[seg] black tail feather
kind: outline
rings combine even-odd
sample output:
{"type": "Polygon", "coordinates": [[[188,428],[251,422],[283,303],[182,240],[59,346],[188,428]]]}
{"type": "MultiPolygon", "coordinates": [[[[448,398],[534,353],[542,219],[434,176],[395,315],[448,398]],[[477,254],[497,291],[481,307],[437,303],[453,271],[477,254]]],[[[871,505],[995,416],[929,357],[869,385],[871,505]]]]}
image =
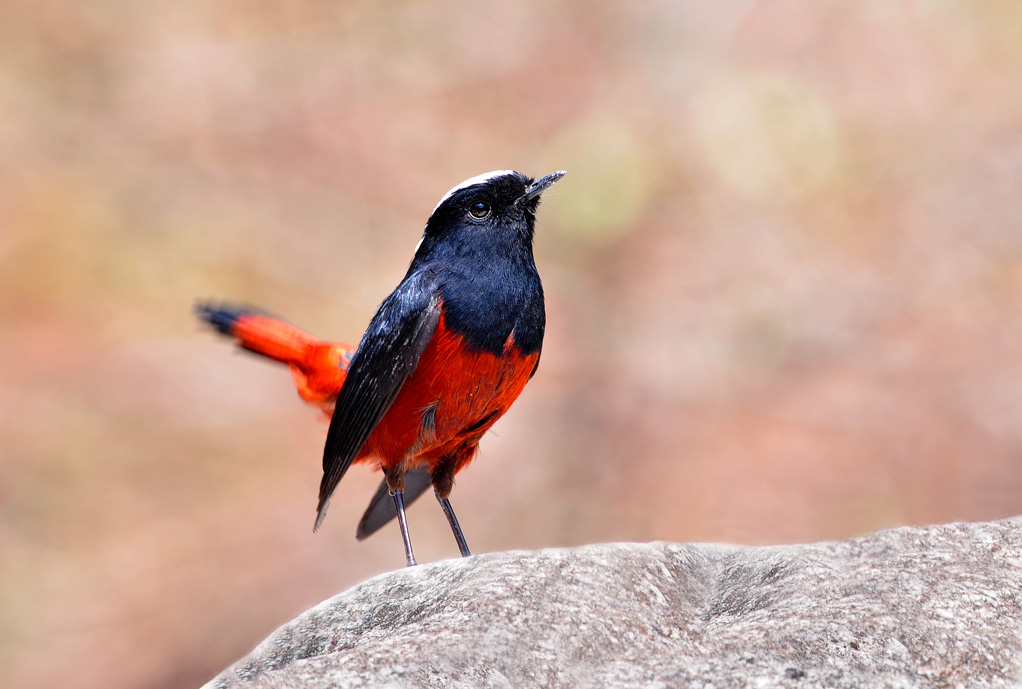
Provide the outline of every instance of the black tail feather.
{"type": "Polygon", "coordinates": [[[248,315],[269,315],[263,310],[248,306],[233,305],[228,303],[200,302],[195,305],[194,310],[197,316],[214,327],[219,332],[225,335],[231,335],[233,326],[239,318],[248,315]]]}

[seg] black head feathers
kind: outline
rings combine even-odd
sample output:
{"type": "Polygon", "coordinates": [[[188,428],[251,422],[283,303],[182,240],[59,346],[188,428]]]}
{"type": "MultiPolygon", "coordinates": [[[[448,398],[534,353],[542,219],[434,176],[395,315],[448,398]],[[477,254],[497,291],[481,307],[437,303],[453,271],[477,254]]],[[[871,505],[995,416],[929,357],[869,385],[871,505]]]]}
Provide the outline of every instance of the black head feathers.
{"type": "Polygon", "coordinates": [[[461,183],[446,193],[434,209],[426,225],[424,239],[443,236],[462,230],[475,234],[472,230],[487,230],[516,235],[531,243],[535,213],[542,193],[565,174],[562,170],[536,180],[512,170],[499,170],[476,176],[461,183]]]}

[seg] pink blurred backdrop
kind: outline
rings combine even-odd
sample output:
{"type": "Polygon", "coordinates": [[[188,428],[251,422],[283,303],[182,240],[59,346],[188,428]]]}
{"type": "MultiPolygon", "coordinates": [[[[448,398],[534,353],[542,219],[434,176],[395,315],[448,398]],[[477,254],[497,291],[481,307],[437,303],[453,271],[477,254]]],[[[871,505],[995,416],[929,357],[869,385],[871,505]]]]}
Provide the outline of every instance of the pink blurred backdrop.
{"type": "MultiPolygon", "coordinates": [[[[773,543],[839,538],[901,524],[999,518],[1022,511],[1022,4],[1003,2],[733,0],[711,3],[645,2],[73,2],[9,0],[0,5],[0,612],[0,660],[5,686],[124,689],[198,686],[307,606],[404,562],[396,528],[356,544],[353,528],[378,478],[359,467],[341,484],[323,531],[311,533],[324,427],[297,400],[287,372],[237,352],[198,326],[189,312],[196,298],[223,297],[258,304],[326,338],[356,341],[376,306],[402,276],[429,210],[448,187],[483,170],[511,167],[530,174],[569,170],[541,208],[536,251],[548,298],[548,335],[539,373],[460,479],[452,499],[477,552],[641,539],[773,543]]],[[[458,554],[438,507],[425,499],[409,512],[418,555],[426,562],[458,554]]]]}

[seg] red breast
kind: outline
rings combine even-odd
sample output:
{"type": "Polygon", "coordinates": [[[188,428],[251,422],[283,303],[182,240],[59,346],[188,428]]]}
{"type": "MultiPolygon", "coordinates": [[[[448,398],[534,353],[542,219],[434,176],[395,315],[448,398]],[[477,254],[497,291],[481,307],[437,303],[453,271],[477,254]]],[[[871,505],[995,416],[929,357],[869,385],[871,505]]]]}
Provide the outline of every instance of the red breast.
{"type": "Polygon", "coordinates": [[[438,325],[414,372],[401,389],[391,407],[371,434],[356,461],[377,459],[383,468],[393,467],[407,457],[406,468],[423,465],[434,467],[443,457],[457,455],[458,470],[470,461],[480,438],[507,410],[522,391],[538,361],[539,352],[524,355],[515,345],[513,333],[507,338],[502,354],[496,355],[471,347],[461,335],[448,329],[442,314],[438,325]]]}

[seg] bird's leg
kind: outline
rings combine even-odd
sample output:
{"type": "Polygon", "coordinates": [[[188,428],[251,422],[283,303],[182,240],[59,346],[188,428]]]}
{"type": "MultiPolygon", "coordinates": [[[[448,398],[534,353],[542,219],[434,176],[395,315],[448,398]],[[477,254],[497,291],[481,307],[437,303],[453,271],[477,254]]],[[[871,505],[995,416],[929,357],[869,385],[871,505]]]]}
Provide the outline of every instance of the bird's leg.
{"type": "Polygon", "coordinates": [[[470,551],[456,516],[448,498],[441,497],[439,493],[435,491],[437,499],[447,518],[462,556],[467,557],[471,555],[470,551]]]}
{"type": "Polygon", "coordinates": [[[457,518],[450,503],[448,497],[453,487],[454,467],[454,461],[449,460],[444,462],[433,472],[432,477],[435,495],[448,521],[462,556],[467,558],[471,554],[457,518]]]}
{"type": "Polygon", "coordinates": [[[414,557],[408,529],[403,497],[403,492],[405,481],[404,469],[394,468],[385,471],[388,488],[395,505],[397,516],[406,554],[406,566],[413,566],[417,564],[414,557]]]}
{"type": "Polygon", "coordinates": [[[403,491],[395,491],[390,494],[394,501],[397,512],[397,516],[406,554],[406,563],[408,567],[417,565],[415,560],[410,539],[407,523],[403,498],[403,491]]]}

